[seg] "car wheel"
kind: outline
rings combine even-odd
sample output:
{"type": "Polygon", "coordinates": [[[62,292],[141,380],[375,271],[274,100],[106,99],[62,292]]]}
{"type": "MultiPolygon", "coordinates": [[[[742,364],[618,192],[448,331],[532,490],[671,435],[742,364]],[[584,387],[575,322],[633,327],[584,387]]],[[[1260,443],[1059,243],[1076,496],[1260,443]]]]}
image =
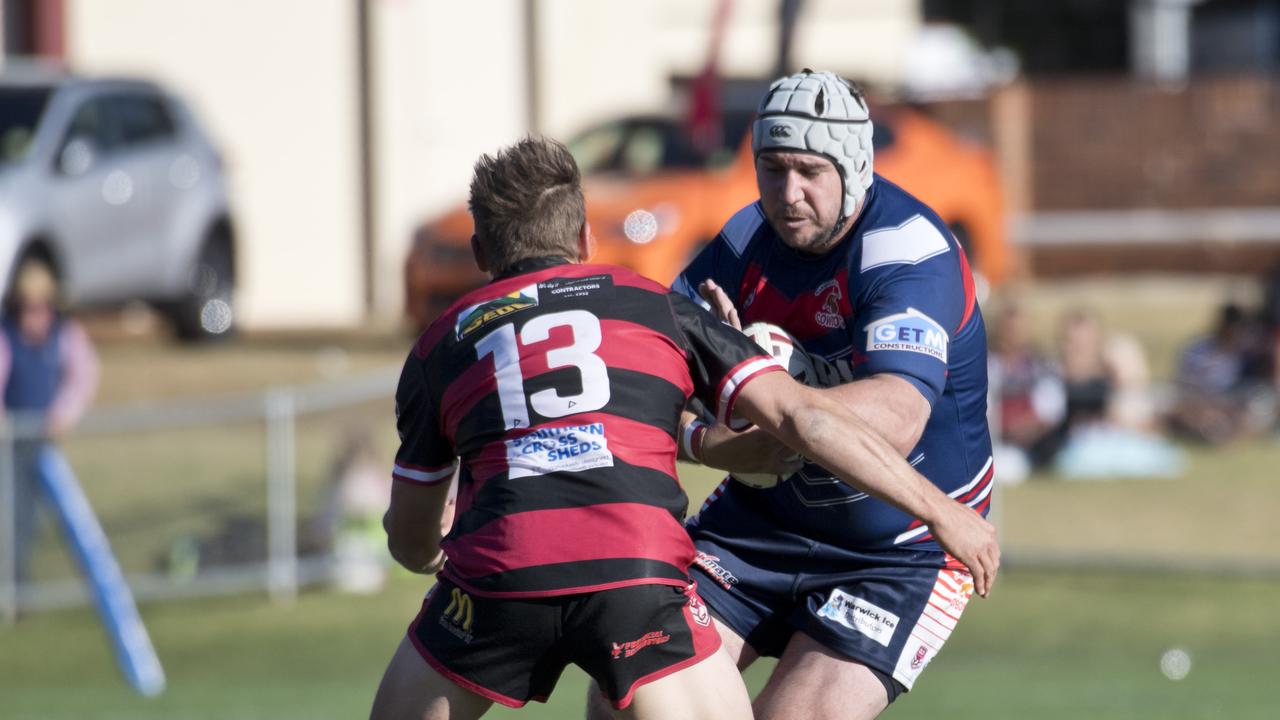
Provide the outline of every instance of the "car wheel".
{"type": "Polygon", "coordinates": [[[234,329],[233,302],[234,284],[234,261],[230,238],[219,232],[211,235],[204,245],[190,273],[188,295],[171,310],[175,332],[180,339],[187,341],[206,341],[229,337],[234,329]]]}

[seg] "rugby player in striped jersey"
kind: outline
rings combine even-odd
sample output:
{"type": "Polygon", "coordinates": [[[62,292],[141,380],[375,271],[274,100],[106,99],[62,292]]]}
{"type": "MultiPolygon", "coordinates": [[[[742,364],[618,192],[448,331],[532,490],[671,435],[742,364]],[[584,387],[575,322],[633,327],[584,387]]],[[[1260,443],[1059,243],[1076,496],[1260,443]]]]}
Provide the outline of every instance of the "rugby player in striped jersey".
{"type": "Polygon", "coordinates": [[[736,412],[866,490],[926,520],[956,556],[994,573],[993,530],[974,512],[949,500],[843,406],[799,385],[754,343],[689,300],[623,268],[587,264],[592,244],[576,165],[564,146],[549,139],[528,138],[477,163],[470,198],[477,263],[494,281],[458,300],[424,333],[406,360],[396,397],[400,440],[387,525],[392,555],[411,571],[440,574],[384,675],[373,706],[373,718],[477,718],[495,702],[515,708],[548,697],[565,665],[577,664],[595,679],[619,717],[749,719],[750,700],[690,576],[695,550],[682,524],[688,500],[675,475],[678,443],[696,453],[700,435],[678,436],[680,413],[693,396],[725,418],[736,412]],[[454,472],[458,474],[456,520],[442,539],[442,524],[454,472]]]}

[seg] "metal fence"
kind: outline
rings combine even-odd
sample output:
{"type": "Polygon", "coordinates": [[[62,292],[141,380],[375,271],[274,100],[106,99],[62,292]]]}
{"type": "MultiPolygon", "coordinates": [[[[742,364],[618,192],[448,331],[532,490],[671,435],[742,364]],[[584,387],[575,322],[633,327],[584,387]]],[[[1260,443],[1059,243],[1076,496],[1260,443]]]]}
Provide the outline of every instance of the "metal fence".
{"type": "MultiPolygon", "coordinates": [[[[333,579],[337,562],[332,533],[339,473],[361,446],[371,450],[367,455],[387,458],[395,439],[391,403],[399,368],[391,366],[342,381],[215,398],[139,404],[93,410],[70,438],[60,444],[89,496],[137,599],[144,600],[263,591],[279,601],[290,601],[301,586],[333,579]]],[[[55,543],[39,541],[53,534],[50,526],[39,529],[29,551],[31,571],[25,582],[17,582],[16,498],[15,443],[41,439],[42,430],[34,418],[12,418],[0,432],[0,619],[11,621],[21,612],[85,604],[89,598],[77,571],[55,543]]]]}

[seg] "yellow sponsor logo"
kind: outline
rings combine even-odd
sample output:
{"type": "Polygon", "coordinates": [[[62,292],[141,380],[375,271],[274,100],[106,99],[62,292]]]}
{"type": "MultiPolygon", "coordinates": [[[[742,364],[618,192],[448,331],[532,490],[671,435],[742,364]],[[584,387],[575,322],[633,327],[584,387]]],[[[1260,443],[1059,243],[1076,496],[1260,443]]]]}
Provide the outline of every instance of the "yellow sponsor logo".
{"type": "Polygon", "coordinates": [[[473,600],[468,594],[456,587],[451,590],[451,599],[443,614],[444,618],[450,619],[452,623],[464,632],[470,633],[473,621],[473,600]]]}
{"type": "Polygon", "coordinates": [[[535,284],[483,303],[468,308],[459,314],[456,329],[458,340],[488,324],[511,313],[538,305],[537,285],[535,284]]]}

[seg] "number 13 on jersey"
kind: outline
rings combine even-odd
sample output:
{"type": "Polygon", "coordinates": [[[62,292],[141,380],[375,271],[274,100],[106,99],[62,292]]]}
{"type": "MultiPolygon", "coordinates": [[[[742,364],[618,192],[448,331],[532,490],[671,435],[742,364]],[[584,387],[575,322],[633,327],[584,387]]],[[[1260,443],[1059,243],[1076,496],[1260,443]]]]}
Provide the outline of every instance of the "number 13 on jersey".
{"type": "Polygon", "coordinates": [[[557,418],[576,413],[598,410],[606,405],[611,397],[606,363],[595,353],[603,342],[599,318],[585,310],[570,310],[533,317],[525,323],[518,336],[513,323],[502,325],[476,343],[477,358],[493,355],[496,382],[506,430],[530,427],[529,406],[542,417],[557,418]],[[547,350],[544,355],[548,368],[574,367],[580,372],[582,392],[570,395],[562,395],[551,387],[527,395],[524,386],[524,374],[520,366],[521,349],[548,340],[553,328],[568,327],[574,339],[570,345],[547,350]]]}

